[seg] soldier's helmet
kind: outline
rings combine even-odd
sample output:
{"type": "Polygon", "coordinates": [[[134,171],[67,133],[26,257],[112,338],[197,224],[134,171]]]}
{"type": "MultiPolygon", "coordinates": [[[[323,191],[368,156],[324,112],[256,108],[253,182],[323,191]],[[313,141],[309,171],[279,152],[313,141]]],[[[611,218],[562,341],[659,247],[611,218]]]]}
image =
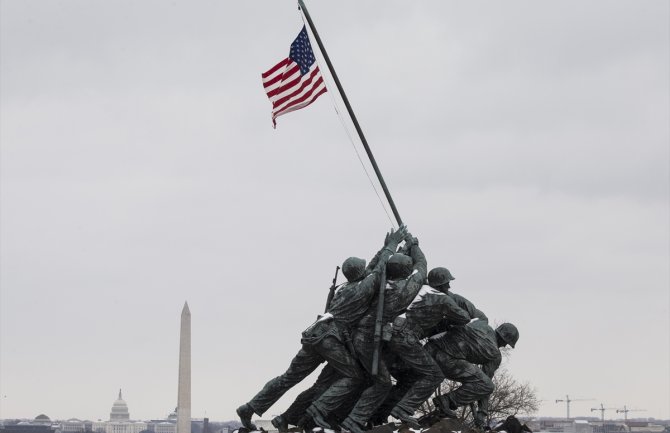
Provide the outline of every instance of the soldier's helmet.
{"type": "Polygon", "coordinates": [[[405,254],[399,253],[394,253],[389,259],[387,263],[386,270],[388,279],[396,279],[405,278],[411,275],[412,271],[413,262],[411,258],[405,254]]]}
{"type": "Polygon", "coordinates": [[[496,328],[496,332],[504,342],[514,348],[519,338],[519,332],[517,328],[513,324],[509,323],[504,323],[496,328]]]}
{"type": "Polygon", "coordinates": [[[447,268],[443,267],[436,267],[431,270],[428,274],[428,283],[431,287],[436,288],[441,286],[455,279],[447,268]]]}
{"type": "Polygon", "coordinates": [[[366,264],[366,260],[356,257],[349,257],[343,262],[342,267],[342,271],[348,281],[355,281],[361,279],[364,275],[366,264]]]}

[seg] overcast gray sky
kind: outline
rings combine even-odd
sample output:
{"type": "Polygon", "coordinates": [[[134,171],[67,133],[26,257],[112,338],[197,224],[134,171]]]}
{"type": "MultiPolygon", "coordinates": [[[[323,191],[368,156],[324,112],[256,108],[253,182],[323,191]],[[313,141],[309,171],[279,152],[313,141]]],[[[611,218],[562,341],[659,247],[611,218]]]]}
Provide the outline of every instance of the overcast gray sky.
{"type": "MultiPolygon", "coordinates": [[[[134,419],[162,418],[176,406],[179,316],[185,299],[191,307],[193,336],[193,417],[235,419],[235,408],[253,396],[267,380],[283,372],[299,346],[300,333],[321,312],[335,266],[349,255],[372,256],[391,225],[366,177],[327,94],[308,108],[280,118],[274,131],[259,75],[284,57],[303,23],[293,1],[63,1],[1,0],[1,169],[0,418],[34,417],[106,419],[120,387],[134,419]]],[[[496,321],[512,321],[519,326],[521,338],[507,365],[515,377],[534,385],[543,401],[540,415],[563,416],[566,407],[553,401],[564,396],[595,399],[571,405],[573,416],[587,415],[598,405],[647,409],[635,415],[670,418],[669,3],[665,1],[524,1],[326,2],[307,3],[406,224],[419,239],[431,266],[449,266],[456,278],[452,289],[470,299],[496,321]]],[[[314,376],[276,403],[266,416],[280,413],[314,376]]]]}

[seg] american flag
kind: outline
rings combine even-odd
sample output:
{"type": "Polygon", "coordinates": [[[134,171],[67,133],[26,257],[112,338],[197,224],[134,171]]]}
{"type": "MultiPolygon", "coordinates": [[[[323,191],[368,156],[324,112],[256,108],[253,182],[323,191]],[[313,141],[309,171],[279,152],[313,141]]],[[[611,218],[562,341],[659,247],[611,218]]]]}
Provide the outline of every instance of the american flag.
{"type": "Polygon", "coordinates": [[[272,119],[274,127],[276,127],[276,118],[284,114],[306,107],[316,100],[319,96],[327,91],[321,74],[311,47],[306,29],[304,26],[291,45],[289,56],[281,61],[262,75],[263,84],[267,95],[272,104],[272,119]]]}

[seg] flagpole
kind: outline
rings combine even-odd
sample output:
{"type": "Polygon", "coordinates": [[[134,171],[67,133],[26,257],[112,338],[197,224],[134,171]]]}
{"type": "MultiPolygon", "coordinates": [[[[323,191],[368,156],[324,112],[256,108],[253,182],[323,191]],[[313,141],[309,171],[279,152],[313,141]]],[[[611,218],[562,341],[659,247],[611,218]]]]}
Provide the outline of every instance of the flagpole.
{"type": "Polygon", "coordinates": [[[397,222],[399,227],[404,225],[378,166],[351,106],[326,51],[303,0],[298,0],[299,5],[303,12],[311,31],[315,38],[320,51],[324,58],[330,73],[334,80],[341,97],[344,102],[345,106],[358,134],[372,165],[397,222]]]}

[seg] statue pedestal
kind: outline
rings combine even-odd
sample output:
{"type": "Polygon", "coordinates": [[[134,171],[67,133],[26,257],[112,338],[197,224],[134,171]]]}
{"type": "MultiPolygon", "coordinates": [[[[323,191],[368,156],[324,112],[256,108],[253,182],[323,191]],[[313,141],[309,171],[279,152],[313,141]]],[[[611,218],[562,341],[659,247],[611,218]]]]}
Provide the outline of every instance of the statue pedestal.
{"type": "MultiPolygon", "coordinates": [[[[420,430],[421,433],[481,433],[479,430],[473,429],[465,425],[458,420],[452,419],[442,419],[429,427],[420,430]]],[[[380,426],[378,426],[367,432],[372,433],[418,433],[419,430],[411,429],[406,424],[400,424],[390,423],[380,426]]],[[[243,427],[232,432],[235,433],[267,433],[265,429],[251,431],[243,427]]],[[[334,431],[327,429],[316,428],[311,431],[314,433],[338,433],[334,431]]],[[[299,428],[289,428],[288,433],[303,433],[303,430],[299,428]]],[[[270,430],[269,433],[276,432],[276,430],[270,430]]]]}

